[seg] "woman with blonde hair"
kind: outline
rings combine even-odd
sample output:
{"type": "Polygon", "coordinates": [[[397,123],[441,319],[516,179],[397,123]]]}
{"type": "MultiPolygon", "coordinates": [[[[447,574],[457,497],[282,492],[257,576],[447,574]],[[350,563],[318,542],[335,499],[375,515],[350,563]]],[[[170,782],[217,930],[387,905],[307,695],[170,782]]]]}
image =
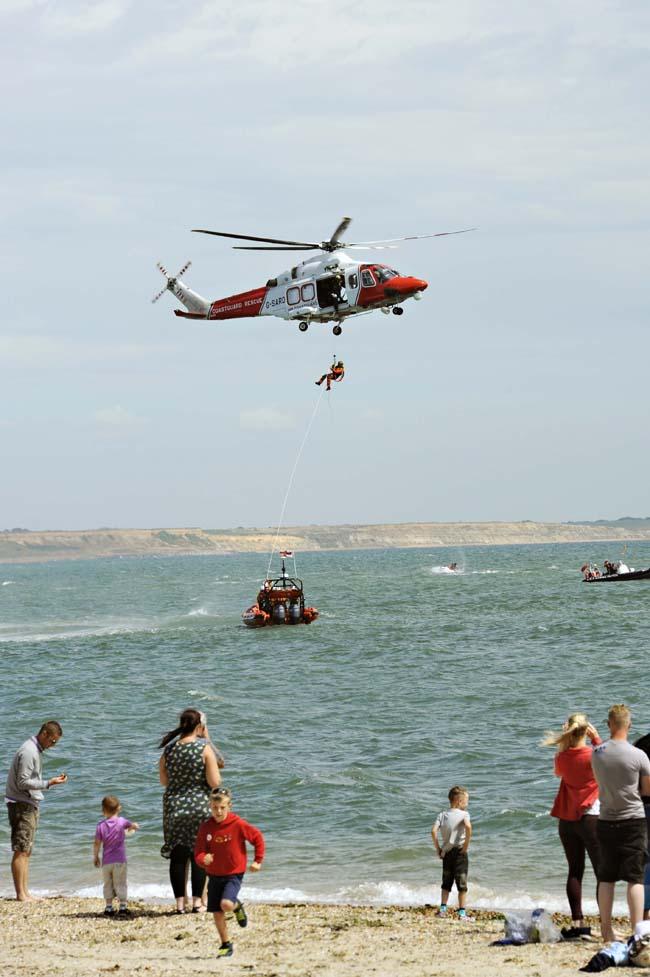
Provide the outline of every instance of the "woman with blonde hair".
{"type": "Polygon", "coordinates": [[[589,928],[584,926],[582,906],[582,882],[585,866],[585,853],[588,854],[594,873],[597,877],[599,854],[597,827],[599,808],[598,787],[591,765],[592,746],[598,746],[602,741],[596,730],[583,713],[574,713],[568,717],[560,732],[547,734],[542,745],[555,746],[557,750],[554,767],[555,775],[561,778],[560,786],[550,813],[559,820],[558,828],[568,865],[568,874],[566,888],[573,924],[571,928],[563,931],[564,938],[577,938],[590,932],[589,928]]]}

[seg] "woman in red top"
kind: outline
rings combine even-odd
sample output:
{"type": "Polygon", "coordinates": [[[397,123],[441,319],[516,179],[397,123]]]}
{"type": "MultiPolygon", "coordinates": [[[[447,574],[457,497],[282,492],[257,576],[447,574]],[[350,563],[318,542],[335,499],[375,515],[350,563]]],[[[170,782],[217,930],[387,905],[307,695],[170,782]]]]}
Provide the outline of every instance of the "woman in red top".
{"type": "Polygon", "coordinates": [[[550,814],[559,819],[559,834],[568,864],[568,874],[566,890],[574,926],[562,935],[576,938],[590,931],[584,927],[582,907],[582,882],[585,865],[585,851],[588,855],[594,872],[597,878],[599,851],[596,831],[599,811],[598,786],[591,767],[592,746],[587,745],[588,738],[593,746],[602,742],[597,732],[583,713],[577,713],[569,716],[560,733],[549,733],[543,742],[557,747],[555,759],[555,775],[561,778],[560,787],[550,814]]]}

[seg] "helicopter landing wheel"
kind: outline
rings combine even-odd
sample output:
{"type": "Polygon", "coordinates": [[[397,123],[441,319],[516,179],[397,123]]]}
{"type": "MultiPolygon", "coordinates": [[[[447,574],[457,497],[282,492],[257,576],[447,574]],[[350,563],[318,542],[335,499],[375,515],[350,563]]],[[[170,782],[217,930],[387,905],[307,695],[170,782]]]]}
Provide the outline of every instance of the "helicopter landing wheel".
{"type": "Polygon", "coordinates": [[[300,321],[298,327],[301,332],[306,332],[308,328],[308,322],[302,321],[300,321]]]}
{"type": "Polygon", "coordinates": [[[342,330],[341,326],[337,324],[333,328],[333,333],[336,337],[337,336],[341,335],[342,331],[342,330]]]}
{"type": "Polygon", "coordinates": [[[392,309],[393,314],[398,316],[402,315],[404,311],[402,307],[398,306],[394,306],[392,309]]]}

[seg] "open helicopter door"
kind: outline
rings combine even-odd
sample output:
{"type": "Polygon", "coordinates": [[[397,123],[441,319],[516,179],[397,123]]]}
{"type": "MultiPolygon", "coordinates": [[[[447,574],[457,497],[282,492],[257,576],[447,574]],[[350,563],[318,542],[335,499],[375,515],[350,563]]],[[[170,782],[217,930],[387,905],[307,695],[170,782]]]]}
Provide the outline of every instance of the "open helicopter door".
{"type": "Polygon", "coordinates": [[[316,292],[319,305],[321,309],[338,308],[343,305],[347,306],[348,300],[343,271],[338,271],[322,276],[316,280],[316,292]]]}

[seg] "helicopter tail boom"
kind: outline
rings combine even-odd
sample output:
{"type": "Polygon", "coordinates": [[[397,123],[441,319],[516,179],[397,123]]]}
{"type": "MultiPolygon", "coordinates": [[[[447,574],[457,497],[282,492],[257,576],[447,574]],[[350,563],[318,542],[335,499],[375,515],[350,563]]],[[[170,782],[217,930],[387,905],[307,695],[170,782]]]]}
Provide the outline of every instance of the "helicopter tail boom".
{"type": "Polygon", "coordinates": [[[185,292],[195,299],[200,299],[202,305],[200,309],[196,310],[174,289],[174,293],[185,304],[188,311],[175,310],[175,314],[181,317],[195,319],[222,320],[253,317],[260,315],[263,301],[267,293],[267,288],[263,287],[209,302],[186,289],[185,292]]]}

